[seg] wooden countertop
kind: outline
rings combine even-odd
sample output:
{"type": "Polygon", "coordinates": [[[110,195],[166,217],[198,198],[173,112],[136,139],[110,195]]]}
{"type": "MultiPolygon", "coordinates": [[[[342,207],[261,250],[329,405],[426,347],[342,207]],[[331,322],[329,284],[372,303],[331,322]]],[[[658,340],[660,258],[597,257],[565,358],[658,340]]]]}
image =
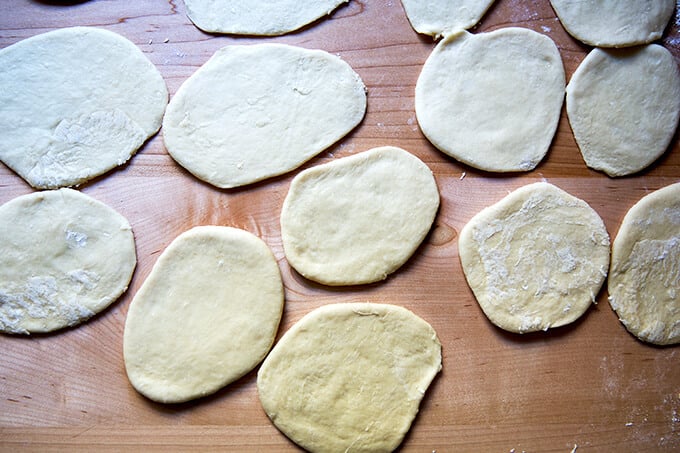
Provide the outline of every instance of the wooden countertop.
{"type": "MultiPolygon", "coordinates": [[[[293,173],[242,189],[218,190],[193,178],[168,156],[159,133],[127,165],[81,187],[82,191],[112,206],[130,220],[137,240],[138,266],[128,292],[102,314],[82,326],[55,334],[26,337],[0,335],[0,450],[193,451],[296,451],[296,447],[269,422],[257,399],[255,371],[211,397],[181,405],[159,405],[146,400],[132,389],[125,375],[122,356],[122,332],[129,303],[165,246],[180,233],[196,225],[217,224],[238,227],[256,233],[270,246],[278,260],[286,288],[286,305],[279,335],[314,307],[335,302],[366,301],[397,303],[412,310],[434,326],[443,344],[443,370],[430,388],[401,450],[417,452],[480,451],[508,452],[534,451],[678,451],[680,447],[680,348],[646,346],[627,333],[608,304],[606,290],[599,293],[598,302],[576,324],[539,334],[513,335],[492,326],[483,315],[464,279],[457,251],[457,233],[473,215],[521,185],[544,179],[587,201],[601,215],[613,239],[628,208],[648,192],[680,180],[680,147],[676,136],[670,149],[653,167],[636,176],[614,179],[587,169],[576,146],[564,110],[550,153],[534,171],[525,174],[495,175],[473,170],[439,153],[419,132],[413,106],[415,81],[435,42],[412,31],[399,0],[354,0],[301,32],[274,38],[213,36],[201,32],[188,21],[182,0],[90,1],[85,2],[4,0],[0,4],[0,48],[39,33],[66,26],[96,26],[115,31],[137,44],[165,76],[170,94],[219,48],[234,43],[278,42],[322,49],[340,55],[360,74],[368,88],[368,110],[363,122],[346,138],[302,167],[306,168],[380,145],[398,145],[417,155],[434,171],[443,199],[433,230],[412,259],[385,282],[360,287],[328,288],[305,280],[290,268],[283,254],[278,216],[293,173]]],[[[548,0],[497,0],[475,32],[517,25],[549,35],[558,45],[569,78],[589,49],[568,36],[556,18],[548,0]]],[[[0,204],[33,190],[9,169],[0,164],[0,204]]],[[[662,42],[680,59],[679,19],[676,13],[662,42]]]]}

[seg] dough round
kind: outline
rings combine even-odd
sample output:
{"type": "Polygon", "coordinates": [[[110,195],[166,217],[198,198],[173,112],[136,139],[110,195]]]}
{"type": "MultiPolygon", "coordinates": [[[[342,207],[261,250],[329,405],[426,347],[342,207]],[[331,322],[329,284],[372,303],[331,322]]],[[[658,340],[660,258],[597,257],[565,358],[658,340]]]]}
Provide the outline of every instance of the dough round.
{"type": "Polygon", "coordinates": [[[567,87],[566,107],[571,127],[586,164],[593,169],[603,171],[610,176],[623,176],[637,172],[647,167],[666,151],[676,129],[680,115],[680,75],[675,60],[669,51],[660,45],[653,44],[630,49],[593,49],[575,71],[567,87]]]}
{"type": "Polygon", "coordinates": [[[291,32],[311,23],[324,16],[329,15],[340,5],[350,0],[269,0],[265,2],[248,0],[185,0],[188,16],[197,27],[207,32],[233,34],[275,36],[291,32]]]}
{"type": "Polygon", "coordinates": [[[80,192],[68,188],[22,195],[0,206],[0,332],[21,334],[49,332],[81,323],[103,310],[126,291],[136,265],[135,243],[130,225],[126,219],[108,206],[80,192]]]}
{"type": "Polygon", "coordinates": [[[550,38],[528,29],[510,27],[486,33],[474,34],[462,31],[446,36],[435,48],[424,65],[416,85],[415,96],[415,108],[421,131],[438,149],[462,162],[478,169],[497,172],[526,171],[533,169],[545,156],[556,130],[564,97],[565,79],[563,66],[558,49],[550,38]]]}
{"type": "Polygon", "coordinates": [[[249,184],[293,170],[343,137],[362,120],[366,107],[365,87],[359,76],[340,58],[319,50],[311,50],[280,44],[260,44],[249,46],[228,46],[220,50],[181,86],[169,104],[163,124],[163,134],[168,151],[175,160],[198,178],[221,188],[229,188],[249,184]]]}
{"type": "Polygon", "coordinates": [[[409,21],[414,29],[419,33],[436,37],[463,29],[467,30],[477,24],[495,0],[401,0],[403,6],[409,21]]]}
{"type": "Polygon", "coordinates": [[[281,213],[281,231],[285,255],[290,265],[307,278],[328,285],[349,285],[370,283],[384,279],[402,265],[415,251],[430,229],[439,206],[439,194],[433,174],[424,163],[408,152],[396,147],[380,147],[305,170],[293,179],[281,213]]]}
{"type": "Polygon", "coordinates": [[[533,332],[566,325],[578,319],[595,300],[607,274],[609,263],[609,237],[601,219],[595,211],[583,201],[548,183],[534,183],[518,189],[496,204],[481,211],[462,229],[459,240],[459,254],[466,278],[482,310],[492,323],[505,330],[517,333],[533,332]]]}
{"type": "Polygon", "coordinates": [[[419,404],[431,382],[441,368],[441,346],[436,333],[429,324],[408,310],[394,305],[367,303],[329,304],[312,311],[295,324],[280,340],[263,363],[258,373],[257,386],[263,408],[276,427],[297,444],[309,451],[393,451],[402,441],[418,411],[419,404]]]}
{"type": "Polygon", "coordinates": [[[680,183],[675,183],[645,196],[631,208],[624,218],[613,244],[610,274],[608,282],[609,302],[629,332],[643,341],[660,345],[680,344],[680,183]]]}
{"type": "Polygon", "coordinates": [[[162,254],[130,304],[124,331],[124,360],[129,379],[136,390],[150,399],[164,403],[179,403],[211,394],[249,372],[263,359],[273,344],[283,310],[283,289],[278,265],[271,251],[263,241],[250,233],[239,229],[219,226],[202,226],[193,228],[177,237],[162,254]]]}
{"type": "Polygon", "coordinates": [[[600,47],[623,47],[641,44],[649,43],[660,38],[673,13],[675,0],[550,0],[553,8],[567,32],[577,39],[589,45],[600,47]]]}
{"type": "Polygon", "coordinates": [[[134,44],[116,33],[97,28],[76,27],[56,30],[32,37],[0,50],[0,160],[36,188],[55,188],[78,185],[125,163],[147,139],[158,131],[168,98],[165,82],[156,68],[134,44]]]}

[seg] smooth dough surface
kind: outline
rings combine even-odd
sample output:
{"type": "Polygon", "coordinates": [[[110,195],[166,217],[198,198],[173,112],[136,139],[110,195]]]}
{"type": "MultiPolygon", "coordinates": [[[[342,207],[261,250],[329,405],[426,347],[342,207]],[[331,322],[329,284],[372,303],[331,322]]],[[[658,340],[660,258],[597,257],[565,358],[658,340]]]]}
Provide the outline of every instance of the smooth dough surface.
{"type": "Polygon", "coordinates": [[[602,171],[613,177],[635,173],[647,167],[665,152],[676,130],[680,116],[680,74],[672,54],[662,46],[653,44],[629,49],[593,49],[582,62],[573,75],[567,87],[566,105],[569,121],[579,148],[587,165],[593,169],[602,171]]]}
{"type": "Polygon", "coordinates": [[[461,231],[459,239],[459,253],[465,276],[482,310],[492,323],[505,330],[517,333],[533,332],[566,325],[578,319],[595,300],[607,274],[609,263],[609,236],[599,215],[583,201],[548,183],[540,182],[519,188],[497,203],[483,210],[471,219],[461,231]]]}
{"type": "Polygon", "coordinates": [[[75,27],[52,31],[23,40],[0,51],[0,160],[36,188],[55,188],[78,185],[125,163],[147,139],[158,131],[169,98],[165,83],[158,70],[133,43],[116,33],[97,28],[75,27]]]}
{"type": "Polygon", "coordinates": [[[130,224],[124,217],[106,205],[80,192],[68,188],[28,194],[15,198],[0,207],[0,331],[21,334],[48,332],[79,324],[105,309],[125,292],[136,266],[135,242],[130,224]]]}
{"type": "Polygon", "coordinates": [[[262,360],[273,344],[283,310],[283,288],[277,263],[266,243],[250,233],[236,228],[217,226],[202,226],[193,228],[177,237],[162,254],[130,304],[124,331],[124,358],[127,374],[134,388],[150,399],[164,403],[179,403],[211,394],[249,372],[262,360]]]}
{"type": "Polygon", "coordinates": [[[559,51],[551,38],[527,29],[510,27],[486,33],[472,34],[462,31],[446,36],[435,48],[425,63],[417,82],[415,92],[415,108],[421,131],[438,149],[460,161],[478,169],[497,172],[527,171],[533,169],[545,156],[556,130],[564,97],[565,75],[559,51]]]}
{"type": "Polygon", "coordinates": [[[368,303],[328,304],[309,313],[287,331],[265,360],[258,373],[257,385],[260,400],[265,411],[276,427],[300,446],[311,452],[336,451],[392,451],[401,443],[418,411],[419,404],[432,381],[441,368],[441,345],[433,328],[425,321],[406,309],[395,305],[368,303]]]}
{"type": "Polygon", "coordinates": [[[271,0],[264,2],[248,0],[185,0],[188,16],[197,27],[208,32],[231,34],[276,36],[291,32],[311,23],[325,15],[329,15],[340,5],[350,0],[271,0]]]}
{"type": "Polygon", "coordinates": [[[680,183],[676,183],[646,195],[628,211],[613,242],[611,267],[608,282],[609,302],[629,332],[643,341],[660,345],[680,344],[680,183]]]}
{"type": "Polygon", "coordinates": [[[648,43],[660,38],[673,13],[675,0],[550,0],[553,8],[565,29],[575,38],[587,44],[598,47],[624,47],[648,43]]]}
{"type": "Polygon", "coordinates": [[[221,188],[230,188],[249,184],[293,170],[343,137],[362,120],[366,107],[365,87],[359,76],[343,60],[326,52],[278,44],[261,44],[249,46],[228,46],[221,49],[181,86],[169,104],[163,124],[163,134],[168,151],[177,162],[199,178],[221,188]]]}
{"type": "Polygon", "coordinates": [[[403,6],[408,19],[412,26],[418,33],[430,35],[436,37],[462,29],[466,30],[477,24],[495,0],[401,0],[403,6]]]}
{"type": "Polygon", "coordinates": [[[439,206],[439,195],[435,180],[429,168],[415,156],[402,149],[394,147],[380,147],[305,170],[294,178],[283,204],[281,215],[282,240],[286,257],[290,265],[307,278],[328,285],[346,285],[370,283],[384,279],[402,265],[415,251],[430,229],[439,206]]]}

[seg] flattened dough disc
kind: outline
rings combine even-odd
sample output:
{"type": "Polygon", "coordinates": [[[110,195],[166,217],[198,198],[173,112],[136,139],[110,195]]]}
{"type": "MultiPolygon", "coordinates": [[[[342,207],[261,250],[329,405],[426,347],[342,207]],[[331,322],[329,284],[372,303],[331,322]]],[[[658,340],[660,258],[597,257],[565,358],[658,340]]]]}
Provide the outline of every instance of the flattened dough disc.
{"type": "Polygon", "coordinates": [[[263,1],[241,0],[185,0],[188,16],[197,27],[208,32],[231,34],[276,36],[291,32],[311,23],[325,15],[329,15],[340,5],[350,0],[273,0],[263,1]]]}
{"type": "Polygon", "coordinates": [[[680,183],[675,183],[645,196],[628,211],[613,242],[611,268],[608,281],[609,301],[627,330],[642,341],[661,345],[680,344],[680,183]]]}
{"type": "Polygon", "coordinates": [[[477,24],[495,0],[401,0],[403,7],[411,25],[418,33],[430,35],[436,37],[462,29],[466,30],[477,24]]]}
{"type": "Polygon", "coordinates": [[[283,311],[283,288],[277,262],[266,244],[251,233],[235,228],[216,226],[194,227],[177,237],[162,254],[130,304],[124,330],[124,357],[127,374],[135,389],[150,399],[164,403],[179,403],[211,394],[244,375],[255,367],[271,348],[283,311]]]}
{"type": "Polygon", "coordinates": [[[505,330],[517,333],[532,332],[565,325],[578,319],[594,301],[606,277],[609,264],[609,237],[601,219],[595,211],[583,201],[548,183],[535,183],[517,189],[499,202],[483,210],[469,221],[461,231],[459,242],[459,254],[466,278],[481,308],[492,323],[505,330]]]}
{"type": "Polygon", "coordinates": [[[563,66],[557,46],[548,37],[527,29],[511,27],[486,33],[474,34],[463,31],[446,36],[435,48],[425,63],[417,82],[415,92],[415,108],[421,131],[438,149],[460,161],[478,169],[497,172],[527,171],[533,169],[545,156],[556,130],[564,97],[565,79],[563,66]]]}
{"type": "Polygon", "coordinates": [[[627,49],[593,49],[582,62],[573,75],[567,87],[566,105],[569,121],[580,150],[587,165],[593,169],[602,171],[613,177],[635,173],[647,167],[665,152],[675,132],[680,116],[680,75],[675,60],[669,51],[661,46],[653,44],[645,46],[627,49]]]}
{"type": "Polygon", "coordinates": [[[326,52],[278,44],[261,44],[249,46],[228,46],[221,49],[179,88],[169,105],[163,123],[163,134],[168,151],[177,162],[199,178],[221,188],[230,188],[249,184],[293,170],[343,137],[362,120],[366,107],[365,87],[359,76],[341,59],[326,52]]]}
{"type": "Polygon", "coordinates": [[[329,304],[312,311],[295,324],[279,341],[265,360],[258,373],[257,385],[260,400],[265,411],[274,424],[294,442],[311,452],[332,451],[392,451],[401,443],[418,411],[419,404],[431,382],[441,368],[441,346],[436,333],[429,324],[408,310],[394,305],[367,303],[329,304]]]}
{"type": "Polygon", "coordinates": [[[439,205],[439,195],[435,180],[429,168],[416,157],[402,149],[394,147],[380,147],[305,170],[293,179],[281,213],[281,227],[284,250],[289,264],[305,277],[326,285],[346,285],[370,283],[384,279],[402,265],[411,256],[430,230],[439,205]]]}
{"type": "Polygon", "coordinates": [[[135,243],[130,225],[126,219],[108,206],[80,192],[68,188],[22,195],[0,206],[0,331],[25,334],[51,331],[79,324],[105,309],[126,290],[136,265],[135,243]]]}
{"type": "Polygon", "coordinates": [[[156,68],[134,44],[116,33],[97,28],[76,27],[57,30],[32,37],[0,50],[0,160],[36,188],[55,188],[78,185],[125,163],[149,137],[158,131],[168,98],[165,82],[156,68]]]}
{"type": "Polygon", "coordinates": [[[673,13],[675,5],[675,0],[550,0],[553,8],[565,29],[575,38],[587,44],[598,47],[624,47],[648,43],[660,38],[673,13]]]}

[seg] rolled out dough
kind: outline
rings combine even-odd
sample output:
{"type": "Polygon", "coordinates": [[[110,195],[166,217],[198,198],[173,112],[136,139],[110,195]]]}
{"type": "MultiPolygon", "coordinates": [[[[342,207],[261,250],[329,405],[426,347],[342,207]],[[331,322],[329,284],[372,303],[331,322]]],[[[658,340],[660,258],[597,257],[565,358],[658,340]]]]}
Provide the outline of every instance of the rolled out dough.
{"type": "Polygon", "coordinates": [[[126,290],[136,266],[135,242],[130,225],[126,219],[111,208],[80,192],[68,188],[28,194],[15,198],[0,207],[0,331],[21,334],[48,332],[79,324],[105,309],[126,290]]]}
{"type": "Polygon", "coordinates": [[[249,372],[264,358],[273,343],[283,311],[283,288],[277,262],[266,244],[260,239],[245,230],[219,226],[203,226],[194,228],[177,237],[162,254],[130,304],[124,331],[124,358],[127,374],[134,388],[150,399],[164,403],[179,403],[211,394],[249,372]]]}
{"type": "Polygon", "coordinates": [[[565,29],[575,38],[587,44],[598,47],[624,47],[648,43],[660,38],[673,13],[675,5],[675,0],[550,0],[552,6],[565,29]]]}
{"type": "Polygon", "coordinates": [[[359,76],[341,58],[319,50],[310,50],[282,44],[259,44],[248,46],[228,46],[221,49],[179,88],[169,105],[163,123],[163,133],[168,152],[177,162],[199,178],[221,188],[230,188],[249,184],[293,170],[343,137],[362,120],[366,107],[365,87],[359,76]]]}
{"type": "Polygon", "coordinates": [[[566,325],[578,319],[594,301],[607,275],[609,263],[609,237],[601,219],[595,211],[583,201],[548,183],[540,182],[519,188],[497,203],[483,210],[469,221],[461,231],[459,239],[459,253],[465,276],[482,310],[492,323],[505,330],[517,333],[533,332],[566,325]]]}
{"type": "Polygon", "coordinates": [[[528,29],[509,27],[485,33],[471,34],[462,30],[446,36],[435,48],[424,64],[415,88],[415,109],[420,127],[424,135],[441,151],[470,166],[487,171],[508,172],[532,170],[545,156],[556,130],[564,97],[565,75],[559,51],[550,38],[528,29]]]}
{"type": "Polygon", "coordinates": [[[680,116],[680,76],[675,59],[667,49],[655,44],[627,49],[593,49],[582,62],[574,73],[567,87],[566,105],[569,121],[580,150],[587,165],[593,169],[602,171],[612,177],[628,175],[642,170],[651,164],[665,152],[676,130],[680,116]]]}
{"type": "Polygon", "coordinates": [[[408,19],[412,26],[418,33],[430,35],[436,37],[462,29],[467,30],[479,22],[494,0],[401,0],[403,6],[408,19]]]}
{"type": "Polygon", "coordinates": [[[281,212],[281,228],[284,251],[289,264],[307,278],[328,285],[346,285],[370,283],[384,279],[402,265],[415,251],[430,229],[439,205],[439,195],[435,180],[429,168],[416,157],[402,149],[394,147],[380,147],[308,169],[298,174],[292,181],[281,212]]]}
{"type": "Polygon", "coordinates": [[[168,98],[165,82],[156,68],[134,44],[118,34],[101,29],[85,27],[76,27],[56,30],[32,37],[0,50],[0,160],[17,173],[33,187],[43,189],[78,185],[125,163],[149,137],[158,131],[168,98]]]}
{"type": "Polygon", "coordinates": [[[188,16],[197,27],[207,32],[248,35],[262,35],[269,36],[280,35],[294,31],[305,26],[326,15],[330,15],[338,6],[350,0],[273,0],[263,1],[241,0],[185,0],[188,16]]]}
{"type": "Polygon", "coordinates": [[[311,452],[392,451],[401,443],[418,411],[418,407],[429,385],[441,368],[441,346],[436,333],[429,324],[405,308],[393,305],[369,303],[346,303],[323,306],[309,313],[287,331],[265,360],[258,373],[257,385],[260,400],[265,411],[276,427],[297,444],[311,452]]]}
{"type": "Polygon", "coordinates": [[[613,242],[611,267],[608,282],[609,302],[628,331],[641,340],[660,345],[680,344],[680,183],[676,183],[646,195],[628,211],[613,242]]]}

